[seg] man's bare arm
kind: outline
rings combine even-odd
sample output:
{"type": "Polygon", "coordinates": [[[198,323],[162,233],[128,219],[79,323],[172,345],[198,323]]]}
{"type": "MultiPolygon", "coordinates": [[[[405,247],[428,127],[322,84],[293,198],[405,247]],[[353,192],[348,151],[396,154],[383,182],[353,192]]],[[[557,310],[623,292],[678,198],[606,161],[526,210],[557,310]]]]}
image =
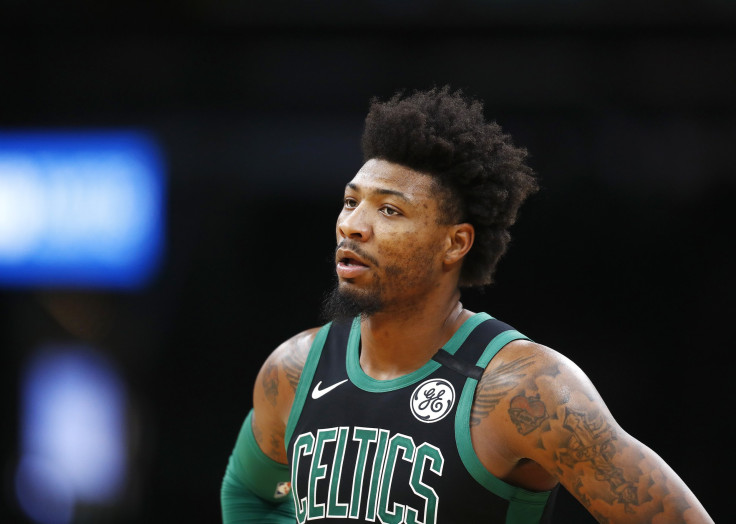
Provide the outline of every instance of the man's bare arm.
{"type": "Polygon", "coordinates": [[[282,344],[270,355],[261,368],[255,383],[253,402],[254,411],[252,429],[259,447],[268,457],[283,464],[288,463],[284,443],[284,437],[286,426],[298,383],[310,348],[318,329],[314,328],[303,332],[293,337],[282,344]]]}
{"type": "Polygon", "coordinates": [[[623,430],[616,422],[591,382],[580,369],[563,356],[547,348],[528,342],[517,342],[499,354],[500,360],[494,367],[500,371],[507,370],[506,379],[496,376],[494,385],[490,383],[493,373],[487,374],[485,392],[479,383],[472,420],[483,425],[487,412],[495,411],[493,419],[501,422],[503,439],[514,456],[533,460],[558,480],[600,523],[709,523],[713,521],[691,491],[672,469],[653,451],[623,430]],[[492,410],[483,409],[482,397],[492,401],[492,410]]]}

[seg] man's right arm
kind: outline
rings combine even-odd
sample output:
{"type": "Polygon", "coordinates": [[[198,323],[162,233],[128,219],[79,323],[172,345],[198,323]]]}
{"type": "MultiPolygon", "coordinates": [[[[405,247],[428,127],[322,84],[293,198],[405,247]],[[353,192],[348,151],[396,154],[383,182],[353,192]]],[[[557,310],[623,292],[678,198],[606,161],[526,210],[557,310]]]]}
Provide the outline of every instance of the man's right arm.
{"type": "Polygon", "coordinates": [[[277,348],[268,358],[259,372],[254,389],[253,409],[244,422],[228,464],[221,492],[221,502],[224,524],[253,522],[279,524],[294,521],[293,506],[288,492],[290,477],[284,440],[285,430],[297,386],[310,347],[318,328],[297,334],[277,348]]]}

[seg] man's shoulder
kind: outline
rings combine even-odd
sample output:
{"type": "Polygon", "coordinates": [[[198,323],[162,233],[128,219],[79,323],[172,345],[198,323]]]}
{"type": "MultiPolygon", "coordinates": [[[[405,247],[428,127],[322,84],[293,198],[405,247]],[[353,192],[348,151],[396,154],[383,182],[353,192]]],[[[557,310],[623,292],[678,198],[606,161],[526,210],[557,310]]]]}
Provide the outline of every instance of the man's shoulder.
{"type": "Polygon", "coordinates": [[[525,339],[519,339],[510,342],[500,349],[487,365],[477,386],[474,406],[475,424],[492,412],[496,405],[502,402],[507,402],[526,391],[534,391],[538,393],[548,389],[554,389],[560,385],[560,381],[569,380],[570,374],[578,374],[578,368],[568,359],[560,353],[544,345],[525,339]]]}
{"type": "MultiPolygon", "coordinates": [[[[521,406],[528,410],[536,410],[543,414],[534,419],[540,422],[560,409],[584,409],[579,407],[583,404],[587,406],[594,404],[601,409],[606,408],[595,388],[583,371],[571,360],[559,352],[544,345],[524,339],[510,342],[499,351],[487,366],[477,386],[473,411],[476,423],[490,414],[497,405],[504,405],[503,413],[512,414],[521,406]]],[[[527,435],[529,429],[520,422],[521,418],[516,419],[511,414],[511,422],[524,427],[517,427],[520,434],[527,435]]],[[[555,420],[565,419],[563,412],[555,420]]],[[[509,417],[503,417],[506,422],[509,417]]]]}
{"type": "Polygon", "coordinates": [[[303,371],[312,343],[320,327],[305,330],[294,335],[279,345],[268,357],[263,364],[256,380],[254,391],[254,403],[258,418],[263,419],[273,418],[285,426],[297,387],[303,371]]]}
{"type": "Polygon", "coordinates": [[[485,369],[484,375],[501,375],[505,373],[517,374],[522,373],[526,378],[533,379],[545,378],[541,382],[537,380],[539,388],[548,387],[556,388],[563,384],[570,382],[578,383],[583,382],[587,384],[589,380],[583,371],[570,359],[558,351],[542,344],[525,339],[519,339],[511,342],[502,348],[485,369]]]}
{"type": "Polygon", "coordinates": [[[532,361],[538,364],[544,364],[570,362],[567,358],[557,351],[549,347],[527,339],[522,338],[514,340],[505,345],[490,362],[486,369],[491,369],[498,366],[501,362],[518,361],[516,360],[532,361]]]}
{"type": "Polygon", "coordinates": [[[274,354],[280,356],[285,353],[298,352],[308,352],[317,334],[322,328],[321,326],[307,329],[296,334],[286,340],[278,346],[274,352],[274,354]]]}
{"type": "Polygon", "coordinates": [[[286,340],[273,350],[262,366],[262,373],[276,377],[280,374],[286,377],[289,384],[295,389],[300,377],[305,364],[310,349],[313,343],[315,338],[321,327],[315,327],[299,332],[286,340]]]}

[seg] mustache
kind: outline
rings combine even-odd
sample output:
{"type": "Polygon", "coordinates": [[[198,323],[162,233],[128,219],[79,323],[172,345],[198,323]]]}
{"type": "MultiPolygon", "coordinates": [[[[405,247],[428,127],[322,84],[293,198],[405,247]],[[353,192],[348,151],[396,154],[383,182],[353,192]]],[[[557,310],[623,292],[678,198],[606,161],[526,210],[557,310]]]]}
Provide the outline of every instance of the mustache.
{"type": "Polygon", "coordinates": [[[347,249],[353,252],[376,267],[380,267],[378,261],[373,257],[364,252],[355,241],[351,241],[350,239],[345,239],[340,242],[335,249],[335,253],[341,248],[347,249]]]}

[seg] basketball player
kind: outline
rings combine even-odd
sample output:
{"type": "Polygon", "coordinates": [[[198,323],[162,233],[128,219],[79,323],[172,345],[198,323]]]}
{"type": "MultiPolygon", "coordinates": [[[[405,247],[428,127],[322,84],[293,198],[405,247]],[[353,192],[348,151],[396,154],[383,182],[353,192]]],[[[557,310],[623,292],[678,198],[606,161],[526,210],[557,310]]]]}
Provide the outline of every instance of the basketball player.
{"type": "Polygon", "coordinates": [[[555,490],[560,483],[601,523],[694,523],[713,522],[693,494],[659,456],[619,427],[590,381],[573,362],[486,314],[463,309],[459,288],[488,285],[497,262],[505,250],[519,206],[537,186],[525,155],[495,123],[484,122],[481,104],[445,87],[371,103],[363,138],[364,164],[345,188],[343,207],[336,224],[336,287],[324,304],[331,323],[296,335],[277,348],[262,366],[255,385],[254,406],[240,431],[221,489],[224,522],[280,523],[317,521],[403,523],[548,523],[555,490]]]}

